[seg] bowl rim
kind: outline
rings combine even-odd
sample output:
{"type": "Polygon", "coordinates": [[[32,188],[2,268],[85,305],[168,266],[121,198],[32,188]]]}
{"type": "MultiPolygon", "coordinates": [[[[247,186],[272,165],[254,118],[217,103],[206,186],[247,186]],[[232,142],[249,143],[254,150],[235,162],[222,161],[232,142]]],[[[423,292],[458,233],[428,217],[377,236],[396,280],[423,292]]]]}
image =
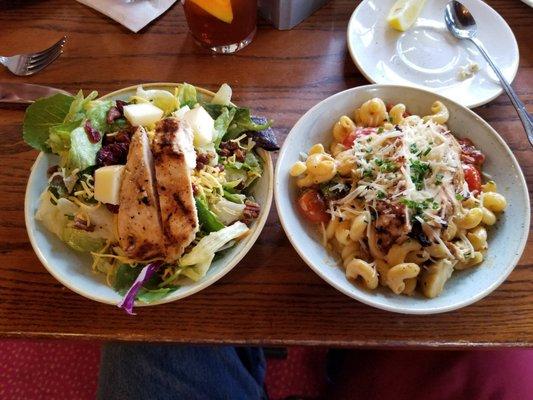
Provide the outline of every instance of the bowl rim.
{"type": "MultiPolygon", "coordinates": [[[[367,80],[373,84],[388,85],[393,85],[395,84],[380,83],[375,80],[361,64],[360,59],[355,52],[353,41],[350,34],[356,21],[356,13],[371,0],[362,0],[353,11],[348,22],[346,34],[347,45],[350,56],[356,67],[367,80]]],[[[513,40],[513,44],[517,54],[517,61],[508,84],[510,84],[514,81],[517,75],[520,62],[520,51],[516,37],[509,25],[501,15],[488,4],[483,1],[478,0],[481,6],[486,6],[489,12],[499,19],[502,24],[510,33],[513,40]]],[[[502,86],[493,95],[485,99],[463,106],[470,109],[482,106],[489,103],[505,92],[502,86]]],[[[412,87],[432,92],[427,87],[421,86],[416,86],[413,82],[413,86],[403,85],[398,86],[412,87]]],[[[449,97],[438,94],[442,97],[452,101],[449,97]]]]}
{"type": "MultiPolygon", "coordinates": [[[[271,154],[263,149],[257,149],[264,162],[264,171],[268,171],[266,202],[261,205],[261,214],[245,238],[246,242],[243,248],[226,264],[216,272],[190,285],[188,289],[181,292],[177,291],[159,300],[149,303],[135,301],[135,307],[145,307],[168,303],[190,296],[202,290],[216,282],[228,273],[240,262],[253,246],[265,226],[271,207],[273,199],[274,172],[271,154]]],[[[29,176],[25,191],[24,207],[25,223],[27,233],[32,247],[40,262],[53,277],[63,285],[72,291],[86,298],[105,304],[116,305],[118,301],[105,296],[98,296],[72,285],[69,280],[62,279],[56,272],[53,266],[49,262],[39,246],[31,228],[36,225],[30,202],[30,187],[37,184],[36,179],[35,168],[42,160],[46,156],[44,152],[40,152],[31,167],[29,176]]],[[[133,91],[138,87],[165,88],[182,86],[182,83],[162,82],[154,82],[129,86],[109,93],[99,98],[105,100],[118,97],[122,94],[133,91]]],[[[194,86],[201,93],[213,97],[215,93],[206,89],[194,86]]]]}
{"type": "MultiPolygon", "coordinates": [[[[304,115],[300,117],[287,136],[278,154],[277,163],[274,176],[274,195],[276,208],[282,227],[291,244],[303,261],[319,276],[334,288],[346,295],[367,305],[387,311],[403,314],[424,315],[442,313],[451,311],[468,306],[487,296],[506,280],[519,261],[527,243],[530,226],[530,208],[526,207],[525,214],[526,221],[520,239],[519,250],[499,277],[487,287],[479,292],[476,296],[445,306],[430,308],[405,307],[380,303],[363,297],[354,291],[347,290],[336,284],[318,264],[306,255],[305,249],[299,247],[293,237],[290,226],[285,217],[281,204],[290,203],[287,198],[281,198],[280,189],[282,179],[280,175],[281,163],[287,151],[290,135],[297,131],[303,123],[304,119],[311,118],[324,103],[329,102],[350,92],[367,92],[373,89],[399,89],[419,92],[425,95],[433,96],[435,100],[448,102],[462,109],[474,120],[488,130],[511,159],[514,167],[518,173],[518,179],[520,183],[520,189],[526,204],[530,204],[530,200],[526,182],[521,168],[514,155],[501,136],[484,120],[470,109],[446,97],[427,90],[411,86],[388,84],[369,84],[348,89],[334,94],[322,100],[307,111],[304,115]]],[[[336,269],[339,264],[335,263],[336,269]]],[[[422,299],[428,301],[431,299],[422,299]]]]}

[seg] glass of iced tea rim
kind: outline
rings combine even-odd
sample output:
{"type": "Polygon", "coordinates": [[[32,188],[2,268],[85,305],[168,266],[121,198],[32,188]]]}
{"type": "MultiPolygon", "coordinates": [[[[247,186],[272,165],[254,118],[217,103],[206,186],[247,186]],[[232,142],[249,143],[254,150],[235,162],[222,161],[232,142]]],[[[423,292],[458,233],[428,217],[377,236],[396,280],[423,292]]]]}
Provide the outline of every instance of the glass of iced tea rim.
{"type": "Polygon", "coordinates": [[[202,46],[208,48],[217,53],[233,53],[247,46],[252,40],[256,32],[257,14],[257,0],[182,0],[187,21],[190,31],[195,40],[202,46]]]}

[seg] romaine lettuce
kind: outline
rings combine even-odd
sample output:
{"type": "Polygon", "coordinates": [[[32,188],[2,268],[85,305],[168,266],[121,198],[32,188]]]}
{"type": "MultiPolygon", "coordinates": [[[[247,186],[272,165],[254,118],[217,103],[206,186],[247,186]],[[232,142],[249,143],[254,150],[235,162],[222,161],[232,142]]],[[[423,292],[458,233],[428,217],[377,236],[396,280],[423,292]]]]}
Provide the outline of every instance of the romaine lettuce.
{"type": "Polygon", "coordinates": [[[86,97],[83,96],[83,92],[81,89],[76,95],[71,103],[70,108],[67,114],[64,119],[65,122],[72,122],[77,121],[81,122],[84,118],[86,114],[86,108],[90,102],[98,96],[98,92],[94,91],[92,92],[86,97]]]}
{"type": "Polygon", "coordinates": [[[180,86],[178,93],[179,106],[182,107],[186,105],[192,109],[198,102],[197,93],[196,88],[192,85],[185,83],[180,86]]]}
{"type": "Polygon", "coordinates": [[[71,132],[70,141],[70,148],[65,157],[61,160],[61,164],[69,170],[72,171],[77,168],[83,170],[96,164],[96,155],[101,146],[101,140],[96,143],[91,143],[85,131],[84,127],[78,127],[71,132]]]}
{"type": "Polygon", "coordinates": [[[38,150],[46,152],[51,152],[50,146],[47,142],[50,132],[50,128],[62,124],[66,116],[69,112],[70,107],[75,97],[62,94],[57,94],[47,98],[39,99],[27,108],[24,118],[23,125],[23,137],[26,143],[38,150]]]}

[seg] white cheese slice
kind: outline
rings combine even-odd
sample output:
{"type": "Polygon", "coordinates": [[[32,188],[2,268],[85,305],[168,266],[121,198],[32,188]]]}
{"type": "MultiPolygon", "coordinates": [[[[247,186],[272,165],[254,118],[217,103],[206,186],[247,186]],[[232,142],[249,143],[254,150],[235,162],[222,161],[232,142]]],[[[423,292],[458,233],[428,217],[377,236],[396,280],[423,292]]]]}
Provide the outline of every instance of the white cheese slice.
{"type": "Polygon", "coordinates": [[[123,165],[114,165],[110,166],[105,166],[97,169],[95,172],[94,198],[103,203],[118,205],[120,196],[120,189],[123,173],[125,166],[123,165]]]}
{"type": "Polygon", "coordinates": [[[134,126],[146,126],[154,123],[160,120],[163,117],[164,111],[150,103],[140,103],[138,104],[133,104],[127,105],[123,107],[124,113],[125,118],[134,126]]]}
{"type": "Polygon", "coordinates": [[[202,146],[212,142],[214,134],[214,121],[207,111],[202,107],[198,107],[189,111],[185,114],[183,118],[189,125],[192,129],[194,133],[194,145],[198,147],[198,146],[202,146]]]}

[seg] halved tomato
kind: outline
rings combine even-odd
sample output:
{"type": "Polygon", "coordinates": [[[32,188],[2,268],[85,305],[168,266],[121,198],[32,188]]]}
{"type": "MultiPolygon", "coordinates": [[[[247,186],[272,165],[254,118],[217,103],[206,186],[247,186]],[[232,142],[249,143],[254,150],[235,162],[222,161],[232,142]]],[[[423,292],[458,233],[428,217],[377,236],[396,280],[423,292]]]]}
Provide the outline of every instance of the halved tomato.
{"type": "Polygon", "coordinates": [[[321,194],[316,190],[312,189],[308,189],[299,197],[298,202],[299,207],[305,218],[314,223],[328,222],[330,219],[330,215],[326,211],[326,204],[321,194]]]}
{"type": "Polygon", "coordinates": [[[463,164],[463,168],[465,180],[466,181],[471,192],[476,192],[481,190],[481,178],[479,170],[473,165],[469,164],[463,164]]]}

